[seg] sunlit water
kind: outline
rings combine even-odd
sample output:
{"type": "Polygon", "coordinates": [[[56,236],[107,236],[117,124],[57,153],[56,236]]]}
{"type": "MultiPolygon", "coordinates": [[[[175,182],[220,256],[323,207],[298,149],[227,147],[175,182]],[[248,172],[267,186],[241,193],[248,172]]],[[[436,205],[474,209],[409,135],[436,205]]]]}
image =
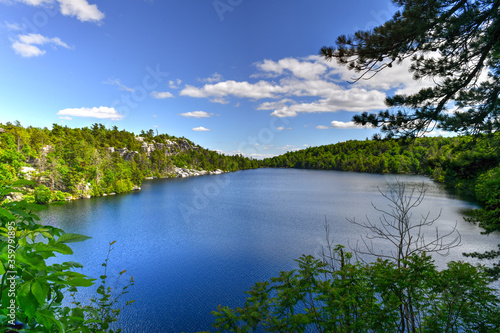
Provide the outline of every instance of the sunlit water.
{"type": "MultiPolygon", "coordinates": [[[[366,232],[348,222],[346,218],[377,220],[379,215],[371,205],[385,209],[387,202],[378,192],[387,190],[387,184],[396,182],[395,176],[325,171],[285,169],[259,169],[214,176],[166,180],[144,181],[141,191],[122,195],[75,201],[62,206],[52,206],[41,214],[43,222],[57,226],[68,232],[80,233],[93,237],[88,241],[72,244],[75,254],[63,258],[84,264],[84,273],[95,278],[102,274],[102,263],[106,256],[109,241],[117,241],[111,254],[108,275],[113,276],[125,268],[124,280],[134,276],[135,284],[125,298],[137,301],[122,313],[120,323],[125,332],[191,332],[210,329],[214,317],[210,314],[219,304],[234,307],[243,305],[246,291],[256,282],[267,280],[282,271],[296,268],[295,259],[304,254],[317,254],[325,243],[324,220],[330,224],[334,243],[354,245],[366,232]]],[[[495,249],[500,240],[498,235],[481,236],[479,228],[464,221],[460,211],[475,205],[448,196],[440,185],[420,176],[398,176],[399,180],[409,184],[426,183],[427,192],[424,202],[414,213],[415,218],[430,211],[432,217],[442,213],[436,225],[444,233],[456,226],[462,237],[462,246],[452,250],[449,256],[435,258],[441,266],[448,260],[465,260],[460,253],[495,249]]],[[[376,244],[377,249],[386,246],[376,244]]]]}

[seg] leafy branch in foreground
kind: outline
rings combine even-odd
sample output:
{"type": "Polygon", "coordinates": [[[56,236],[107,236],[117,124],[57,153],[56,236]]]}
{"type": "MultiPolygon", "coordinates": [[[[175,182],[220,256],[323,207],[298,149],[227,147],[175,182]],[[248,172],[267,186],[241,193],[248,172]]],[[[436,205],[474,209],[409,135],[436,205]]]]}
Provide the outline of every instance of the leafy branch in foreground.
{"type": "Polygon", "coordinates": [[[487,275],[481,268],[459,262],[450,262],[447,269],[438,271],[430,256],[414,254],[402,261],[404,267],[397,267],[392,261],[380,259],[373,263],[367,264],[352,262],[350,253],[343,251],[343,247],[337,246],[332,253],[336,255],[335,267],[311,256],[303,256],[297,260],[299,269],[282,273],[269,281],[256,283],[248,293],[245,305],[237,308],[221,307],[214,311],[215,321],[214,326],[218,332],[250,332],[254,331],[285,332],[497,332],[500,327],[499,299],[495,295],[495,291],[489,286],[487,275]],[[401,317],[400,307],[409,307],[405,300],[411,300],[412,318],[401,317]],[[406,324],[411,319],[411,325],[406,324]]]}
{"type": "MultiPolygon", "coordinates": [[[[0,331],[27,332],[108,332],[107,325],[115,320],[119,313],[112,309],[114,302],[98,302],[96,308],[74,307],[65,306],[63,302],[66,293],[77,293],[80,287],[88,287],[93,285],[95,280],[74,270],[83,267],[80,264],[72,261],[48,264],[47,259],[62,255],[74,254],[72,250],[67,244],[86,240],[91,237],[72,233],[67,233],[56,227],[38,224],[39,218],[35,213],[44,207],[24,201],[10,201],[6,198],[13,193],[20,192],[19,188],[28,185],[26,181],[17,181],[10,185],[0,185],[0,326],[0,331]],[[107,316],[93,317],[95,308],[102,312],[107,316]]],[[[111,293],[107,288],[103,297],[111,293]]],[[[105,280],[105,275],[100,281],[105,280]]]]}

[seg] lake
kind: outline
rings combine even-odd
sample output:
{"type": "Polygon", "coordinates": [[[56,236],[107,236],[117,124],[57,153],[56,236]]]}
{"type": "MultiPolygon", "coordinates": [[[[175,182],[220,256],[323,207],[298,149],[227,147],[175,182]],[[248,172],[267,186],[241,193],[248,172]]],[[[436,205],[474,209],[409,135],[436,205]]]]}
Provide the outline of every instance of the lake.
{"type": "MultiPolygon", "coordinates": [[[[109,242],[117,241],[111,254],[108,275],[116,275],[126,268],[125,278],[134,277],[135,284],[125,298],[137,301],[121,313],[120,324],[124,332],[191,332],[210,329],[214,317],[210,314],[219,304],[234,307],[243,305],[246,291],[256,282],[267,280],[282,271],[296,268],[294,260],[304,254],[317,254],[325,243],[324,221],[329,223],[335,244],[354,244],[366,232],[348,222],[345,218],[355,218],[361,221],[367,217],[376,222],[379,216],[371,204],[384,209],[388,203],[378,192],[387,190],[387,184],[396,182],[396,176],[331,171],[284,169],[257,169],[219,175],[190,178],[143,181],[141,192],[75,201],[62,206],[52,206],[40,214],[43,222],[62,228],[67,232],[81,233],[93,237],[85,242],[72,244],[75,255],[62,257],[65,261],[74,260],[84,264],[83,273],[96,278],[103,273],[101,265],[106,257],[109,242]]],[[[408,184],[426,183],[427,193],[424,201],[414,214],[415,218],[430,211],[432,217],[442,213],[436,225],[443,232],[449,231],[456,224],[462,238],[462,246],[452,250],[448,257],[435,257],[440,266],[451,260],[465,260],[460,253],[495,249],[500,241],[498,234],[482,235],[479,228],[464,221],[461,211],[475,206],[448,195],[441,186],[423,176],[397,176],[397,179],[408,184]]],[[[91,296],[89,288],[82,295],[91,296]]]]}

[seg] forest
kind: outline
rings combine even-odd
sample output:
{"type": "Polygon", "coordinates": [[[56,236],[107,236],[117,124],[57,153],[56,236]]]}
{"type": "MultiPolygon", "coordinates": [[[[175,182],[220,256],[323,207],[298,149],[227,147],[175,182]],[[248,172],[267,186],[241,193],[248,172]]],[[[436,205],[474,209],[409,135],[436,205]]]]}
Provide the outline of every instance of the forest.
{"type": "Polygon", "coordinates": [[[90,196],[100,196],[104,194],[128,192],[138,188],[145,178],[163,178],[176,176],[175,168],[211,171],[219,170],[232,171],[259,167],[261,162],[240,156],[228,156],[200,147],[187,139],[174,137],[167,134],[159,134],[153,130],[143,131],[138,135],[124,130],[120,130],[115,126],[108,128],[101,124],[94,124],[90,127],[74,128],[53,124],[52,129],[31,127],[23,127],[19,122],[0,124],[0,182],[11,182],[20,179],[34,180],[35,185],[31,192],[27,194],[30,200],[43,204],[55,201],[62,201],[69,197],[90,196]]]}

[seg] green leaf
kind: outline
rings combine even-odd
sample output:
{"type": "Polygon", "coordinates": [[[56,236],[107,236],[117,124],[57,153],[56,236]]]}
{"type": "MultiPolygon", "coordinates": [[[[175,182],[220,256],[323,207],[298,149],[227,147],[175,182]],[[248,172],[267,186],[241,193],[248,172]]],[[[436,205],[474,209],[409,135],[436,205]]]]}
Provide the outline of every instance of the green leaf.
{"type": "Polygon", "coordinates": [[[16,219],[14,215],[9,212],[8,210],[1,208],[0,209],[0,215],[7,217],[7,219],[12,221],[16,219]]]}
{"type": "Polygon", "coordinates": [[[58,238],[57,242],[60,243],[68,243],[79,242],[84,241],[91,238],[91,237],[79,234],[71,233],[65,233],[58,238]]]}
{"type": "Polygon", "coordinates": [[[71,261],[67,261],[69,262],[65,262],[62,264],[68,267],[77,268],[83,268],[83,265],[77,262],[71,261]]]}
{"type": "Polygon", "coordinates": [[[43,244],[45,243],[37,243],[35,246],[36,251],[41,252],[57,252],[63,254],[73,254],[73,252],[71,248],[65,244],[61,243],[43,244]]]}
{"type": "Polygon", "coordinates": [[[95,279],[91,279],[87,278],[77,277],[78,278],[74,278],[67,280],[64,281],[65,284],[70,286],[81,287],[88,287],[93,285],[95,279]]]}
{"type": "Polygon", "coordinates": [[[31,292],[35,297],[37,301],[40,305],[43,305],[44,304],[47,293],[47,291],[44,291],[44,289],[37,280],[31,286],[31,292]]]}
{"type": "Polygon", "coordinates": [[[71,314],[74,317],[81,318],[83,319],[85,315],[84,312],[82,308],[73,308],[71,314]]]}
{"type": "Polygon", "coordinates": [[[37,301],[36,299],[30,291],[30,287],[29,283],[25,283],[20,289],[18,296],[17,294],[17,299],[19,306],[29,318],[33,318],[34,315],[37,307],[37,301]]]}
{"type": "Polygon", "coordinates": [[[29,282],[24,282],[18,290],[19,296],[26,296],[28,295],[30,290],[30,286],[29,282]]]}
{"type": "MultiPolygon", "coordinates": [[[[33,181],[22,179],[20,179],[15,181],[10,185],[13,187],[19,187],[30,186],[35,185],[35,182],[33,181]]],[[[9,190],[13,191],[18,192],[17,190],[11,189],[9,190]]]]}

